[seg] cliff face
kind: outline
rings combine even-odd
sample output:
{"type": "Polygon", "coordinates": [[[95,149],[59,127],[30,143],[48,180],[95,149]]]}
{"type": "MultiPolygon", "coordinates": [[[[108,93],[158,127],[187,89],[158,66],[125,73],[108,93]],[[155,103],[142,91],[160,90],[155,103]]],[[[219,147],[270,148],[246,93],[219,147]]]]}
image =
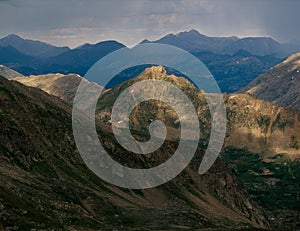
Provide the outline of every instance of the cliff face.
{"type": "MultiPolygon", "coordinates": [[[[251,204],[242,185],[235,175],[222,160],[218,160],[210,171],[202,176],[197,173],[197,167],[204,151],[199,149],[191,165],[172,181],[157,188],[144,190],[130,190],[118,188],[104,182],[93,174],[82,161],[74,143],[71,126],[71,107],[62,101],[37,89],[26,87],[16,82],[10,81],[0,77],[0,123],[2,128],[0,132],[1,184],[0,196],[1,220],[2,226],[21,230],[38,227],[42,229],[50,228],[103,229],[120,228],[129,230],[143,228],[159,229],[165,226],[172,229],[189,228],[227,228],[231,229],[251,226],[258,227],[267,227],[268,223],[261,211],[251,204]]],[[[114,159],[140,167],[148,166],[162,161],[165,157],[173,154],[177,146],[176,141],[169,141],[152,156],[138,157],[121,148],[108,130],[101,125],[98,130],[103,143],[114,159]]]]}
{"type": "Polygon", "coordinates": [[[228,131],[228,135],[225,142],[226,146],[233,146],[241,148],[245,148],[255,153],[262,153],[264,156],[269,157],[279,153],[288,155],[291,159],[299,158],[300,154],[300,112],[289,108],[284,108],[258,99],[248,94],[234,94],[226,97],[226,101],[229,127],[228,131]]]}

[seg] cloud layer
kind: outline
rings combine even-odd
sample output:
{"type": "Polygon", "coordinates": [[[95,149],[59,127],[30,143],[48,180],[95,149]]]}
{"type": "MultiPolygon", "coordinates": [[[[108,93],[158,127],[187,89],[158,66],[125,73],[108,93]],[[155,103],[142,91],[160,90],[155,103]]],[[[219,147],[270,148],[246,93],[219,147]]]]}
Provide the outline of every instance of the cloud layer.
{"type": "Polygon", "coordinates": [[[183,30],[196,29],[205,34],[216,36],[270,36],[280,41],[287,42],[300,42],[300,36],[298,13],[300,6],[300,1],[294,0],[254,0],[250,1],[228,0],[150,0],[131,0],[127,1],[113,0],[91,0],[87,1],[73,0],[28,0],[24,1],[12,0],[0,0],[0,5],[1,37],[11,33],[18,34],[25,37],[38,39],[59,45],[68,45],[73,47],[86,42],[94,43],[102,40],[111,39],[118,40],[128,45],[132,45],[145,38],[156,39],[170,32],[178,32],[183,30]]]}

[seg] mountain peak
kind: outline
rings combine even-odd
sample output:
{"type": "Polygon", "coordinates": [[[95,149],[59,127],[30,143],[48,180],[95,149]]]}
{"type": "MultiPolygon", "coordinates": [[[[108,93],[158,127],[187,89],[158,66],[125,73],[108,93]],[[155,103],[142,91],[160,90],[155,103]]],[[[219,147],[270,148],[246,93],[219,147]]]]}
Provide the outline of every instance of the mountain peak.
{"type": "Polygon", "coordinates": [[[175,35],[178,36],[193,36],[202,37],[206,37],[206,36],[198,32],[197,30],[193,29],[189,31],[187,31],[181,32],[175,35]]]}
{"type": "Polygon", "coordinates": [[[146,68],[142,73],[137,76],[137,77],[130,80],[128,81],[132,81],[134,82],[139,81],[152,79],[157,80],[161,80],[168,81],[180,88],[193,88],[194,90],[195,86],[187,78],[180,76],[180,73],[176,74],[177,75],[172,74],[168,74],[168,73],[165,67],[161,66],[153,66],[146,68]]]}
{"type": "Polygon", "coordinates": [[[148,43],[149,43],[151,42],[147,39],[142,40],[139,44],[148,43]]]}
{"type": "Polygon", "coordinates": [[[166,69],[162,66],[151,66],[153,67],[146,68],[144,72],[142,73],[146,74],[150,74],[154,76],[152,77],[162,76],[160,75],[165,75],[167,74],[166,69]]]}
{"type": "Polygon", "coordinates": [[[193,29],[189,31],[189,33],[200,34],[197,30],[193,29]]]}
{"type": "Polygon", "coordinates": [[[22,39],[23,41],[23,38],[18,35],[14,34],[10,34],[6,36],[2,39],[20,39],[18,40],[22,39]]]}

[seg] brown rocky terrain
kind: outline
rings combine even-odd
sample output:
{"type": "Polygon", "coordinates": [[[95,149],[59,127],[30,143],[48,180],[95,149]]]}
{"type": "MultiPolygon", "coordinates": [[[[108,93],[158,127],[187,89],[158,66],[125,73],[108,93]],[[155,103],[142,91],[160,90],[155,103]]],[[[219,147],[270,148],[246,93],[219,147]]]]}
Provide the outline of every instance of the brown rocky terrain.
{"type": "MultiPolygon", "coordinates": [[[[224,151],[220,154],[230,166],[236,170],[239,176],[244,182],[252,199],[258,201],[260,205],[267,209],[275,229],[284,229],[289,226],[292,230],[298,227],[299,208],[295,206],[299,201],[298,193],[300,188],[299,175],[299,162],[300,152],[299,148],[300,134],[300,112],[294,109],[276,106],[271,103],[261,100],[249,94],[225,94],[224,99],[227,110],[227,135],[224,145],[224,151]]],[[[163,67],[150,67],[137,77],[126,82],[105,93],[99,100],[98,115],[103,121],[110,121],[110,111],[119,93],[137,81],[152,79],[163,79],[171,82],[186,93],[193,103],[199,117],[201,136],[199,145],[205,148],[210,134],[210,116],[203,92],[197,89],[186,79],[167,74],[163,67]]],[[[166,124],[168,132],[167,139],[178,139],[180,135],[178,124],[178,117],[171,107],[158,101],[151,100],[135,107],[131,114],[131,129],[142,131],[147,135],[147,128],[154,119],[161,119],[166,124]]]]}
{"type": "MultiPolygon", "coordinates": [[[[141,190],[129,190],[116,187],[104,182],[87,169],[76,149],[72,134],[71,121],[71,109],[70,105],[36,88],[28,87],[14,81],[10,81],[0,77],[0,116],[1,120],[0,143],[1,172],[0,177],[1,184],[0,197],[0,217],[2,229],[25,230],[32,229],[103,230],[120,229],[124,230],[155,229],[197,229],[208,228],[217,229],[265,228],[269,225],[261,210],[249,201],[242,184],[231,169],[219,158],[209,172],[202,176],[197,173],[197,166],[203,153],[201,147],[197,152],[193,163],[177,177],[169,183],[153,189],[141,190]]],[[[99,131],[102,141],[113,157],[122,161],[127,160],[140,167],[148,166],[151,159],[154,164],[174,152],[177,142],[170,141],[166,142],[163,147],[156,152],[157,158],[152,159],[147,157],[137,159],[132,153],[128,153],[119,146],[108,131],[100,126],[99,131]]]]}
{"type": "MultiPolygon", "coordinates": [[[[287,225],[295,228],[297,217],[297,209],[292,206],[299,187],[299,181],[297,177],[298,160],[300,155],[299,146],[300,135],[299,130],[300,113],[295,110],[274,105],[247,94],[225,94],[224,98],[227,109],[228,128],[225,143],[224,157],[231,167],[235,168],[239,176],[246,184],[252,200],[258,200],[262,206],[266,207],[274,225],[281,228],[287,225]],[[283,155],[284,159],[278,159],[278,155],[283,155]],[[244,174],[240,169],[248,169],[244,174]],[[275,204],[270,202],[276,200],[275,204]]],[[[148,136],[148,125],[155,119],[160,119],[166,124],[168,132],[167,138],[171,140],[164,144],[161,151],[155,152],[155,155],[150,155],[142,158],[131,153],[124,158],[124,151],[117,145],[117,141],[110,135],[111,131],[110,116],[111,108],[119,93],[129,86],[138,81],[150,79],[163,79],[172,83],[185,92],[192,102],[199,117],[201,136],[199,144],[200,150],[206,147],[210,132],[210,116],[203,92],[195,88],[187,79],[168,74],[163,67],[151,67],[135,78],[127,81],[105,92],[98,102],[97,117],[101,122],[101,131],[110,138],[105,141],[110,151],[114,153],[113,158],[124,164],[136,167],[145,166],[149,167],[149,163],[156,165],[171,156],[176,147],[176,141],[180,134],[178,123],[179,118],[172,108],[162,102],[151,100],[136,106],[131,115],[131,130],[137,139],[146,140],[148,136]]],[[[231,201],[231,194],[220,188],[213,179],[216,175],[204,175],[200,184],[198,175],[193,171],[188,170],[188,178],[202,186],[204,181],[205,188],[212,189],[214,195],[222,198],[230,204],[236,208],[236,202],[231,201]]],[[[66,100],[64,90],[71,85],[67,83],[61,86],[60,91],[54,95],[66,100]]],[[[67,101],[71,104],[79,82],[72,86],[73,95],[67,101]]],[[[223,178],[221,170],[219,177],[223,185],[228,185],[228,177],[223,178]]],[[[180,186],[183,190],[185,195],[191,193],[185,190],[186,185],[181,182],[183,178],[179,178],[180,186]]],[[[196,203],[198,208],[204,206],[204,204],[199,205],[197,197],[193,197],[192,204],[196,203]]],[[[217,206],[216,210],[210,208],[209,213],[217,214],[219,209],[224,210],[217,206]]],[[[221,163],[219,159],[210,172],[220,167],[221,163]]],[[[26,77],[20,78],[26,85],[37,81],[30,80],[26,83],[26,77]]],[[[196,171],[199,161],[194,160],[192,169],[196,171]]],[[[56,77],[48,79],[48,86],[52,86],[56,77]]],[[[237,192],[244,187],[238,184],[234,190],[237,192]]],[[[47,89],[43,83],[42,77],[38,77],[41,86],[47,89]]],[[[203,152],[199,150],[197,159],[202,157],[203,152]]],[[[78,78],[70,77],[71,81],[78,78]]],[[[149,190],[142,190],[143,194],[149,190]]],[[[47,91],[53,94],[54,91],[47,91]]]]}
{"type": "Polygon", "coordinates": [[[54,95],[58,97],[71,104],[73,103],[73,99],[76,93],[78,85],[83,78],[80,76],[76,74],[71,74],[65,75],[57,73],[58,74],[51,74],[41,75],[33,76],[35,75],[17,77],[12,80],[14,80],[24,84],[25,85],[39,88],[44,91],[52,95],[54,95]]]}
{"type": "MultiPolygon", "coordinates": [[[[281,153],[287,154],[292,159],[300,157],[300,112],[292,109],[273,105],[273,104],[259,99],[249,94],[234,94],[228,95],[224,94],[224,99],[227,111],[227,135],[224,147],[233,146],[240,148],[245,148],[254,153],[259,153],[270,156],[281,153]]],[[[170,82],[182,90],[191,99],[199,117],[200,124],[201,136],[204,140],[209,138],[210,130],[210,115],[208,107],[206,103],[205,96],[202,91],[198,89],[186,79],[172,75],[168,75],[163,67],[152,67],[147,69],[134,79],[129,80],[109,91],[105,92],[103,96],[99,99],[98,116],[103,119],[110,120],[110,111],[119,93],[129,86],[136,82],[149,79],[162,79],[170,82]]],[[[141,130],[147,127],[154,118],[161,119],[166,125],[175,138],[179,137],[178,129],[178,117],[174,110],[166,104],[152,100],[145,104],[141,104],[136,107],[131,114],[132,129],[141,130]]]]}
{"type": "Polygon", "coordinates": [[[228,136],[226,140],[226,146],[233,146],[241,148],[245,148],[255,153],[261,153],[269,157],[279,153],[286,154],[292,159],[300,157],[300,113],[299,111],[274,105],[268,102],[260,100],[248,94],[234,94],[226,97],[226,102],[227,108],[229,129],[228,130],[228,136]]]}

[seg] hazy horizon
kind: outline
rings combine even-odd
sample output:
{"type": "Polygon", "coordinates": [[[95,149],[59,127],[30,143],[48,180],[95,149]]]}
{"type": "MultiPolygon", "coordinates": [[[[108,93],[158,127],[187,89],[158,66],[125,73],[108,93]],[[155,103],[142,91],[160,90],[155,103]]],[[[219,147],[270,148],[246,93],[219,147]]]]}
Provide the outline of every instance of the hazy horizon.
{"type": "Polygon", "coordinates": [[[133,46],[144,39],[155,40],[167,34],[194,29],[205,35],[212,36],[263,37],[270,37],[280,42],[300,43],[300,33],[298,29],[298,10],[300,6],[300,1],[292,0],[281,1],[277,0],[255,0],[250,2],[234,0],[220,1],[216,0],[204,1],[192,0],[187,1],[179,0],[152,0],[132,0],[128,1],[106,0],[101,1],[91,0],[88,5],[76,0],[67,1],[63,0],[44,1],[34,0],[23,1],[11,0],[0,0],[0,19],[2,23],[0,37],[4,37],[9,34],[17,34],[24,38],[43,41],[58,46],[68,46],[73,48],[86,43],[95,43],[106,40],[116,40],[128,46],[133,46]]]}

